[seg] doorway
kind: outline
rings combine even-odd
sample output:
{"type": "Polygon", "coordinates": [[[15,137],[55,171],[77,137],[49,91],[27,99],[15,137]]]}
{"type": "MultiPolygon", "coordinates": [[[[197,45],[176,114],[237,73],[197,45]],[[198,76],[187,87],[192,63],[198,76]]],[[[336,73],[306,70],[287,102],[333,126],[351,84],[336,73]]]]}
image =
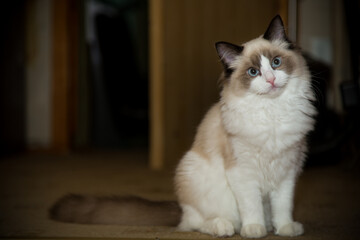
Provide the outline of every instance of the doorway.
{"type": "Polygon", "coordinates": [[[84,2],[84,30],[81,37],[80,50],[80,74],[78,92],[78,115],[75,142],[77,147],[82,147],[100,149],[110,149],[115,150],[139,148],[148,149],[148,107],[148,9],[148,0],[115,0],[111,1],[97,0],[84,2]]]}

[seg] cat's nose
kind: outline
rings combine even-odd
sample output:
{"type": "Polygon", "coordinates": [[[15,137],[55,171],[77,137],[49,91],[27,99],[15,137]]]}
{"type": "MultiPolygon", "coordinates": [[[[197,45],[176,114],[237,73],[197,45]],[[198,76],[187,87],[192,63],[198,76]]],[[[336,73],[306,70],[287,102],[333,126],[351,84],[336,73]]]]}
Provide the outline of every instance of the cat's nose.
{"type": "Polygon", "coordinates": [[[267,71],[265,74],[266,83],[267,82],[269,83],[273,86],[276,84],[274,83],[276,78],[272,72],[271,71],[267,71]]]}

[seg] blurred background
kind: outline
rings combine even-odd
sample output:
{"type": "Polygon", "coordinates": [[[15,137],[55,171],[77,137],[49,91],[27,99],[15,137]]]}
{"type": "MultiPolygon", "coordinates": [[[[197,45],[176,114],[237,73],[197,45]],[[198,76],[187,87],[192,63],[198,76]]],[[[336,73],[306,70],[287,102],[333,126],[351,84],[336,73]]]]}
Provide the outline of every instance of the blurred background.
{"type": "Polygon", "coordinates": [[[321,164],[345,159],[353,164],[357,164],[359,141],[359,38],[357,33],[359,20],[359,1],[342,0],[272,0],[268,1],[222,0],[14,0],[1,3],[0,74],[0,154],[1,158],[22,154],[44,153],[58,155],[66,155],[74,153],[107,151],[118,152],[125,151],[144,152],[149,166],[154,169],[174,166],[185,151],[190,147],[196,128],[206,111],[219,97],[219,88],[216,81],[222,69],[214,48],[215,41],[226,41],[240,44],[262,34],[273,17],[278,13],[283,17],[290,39],[302,47],[312,73],[314,87],[318,100],[315,104],[320,112],[315,132],[310,135],[310,154],[309,164],[321,164]]]}

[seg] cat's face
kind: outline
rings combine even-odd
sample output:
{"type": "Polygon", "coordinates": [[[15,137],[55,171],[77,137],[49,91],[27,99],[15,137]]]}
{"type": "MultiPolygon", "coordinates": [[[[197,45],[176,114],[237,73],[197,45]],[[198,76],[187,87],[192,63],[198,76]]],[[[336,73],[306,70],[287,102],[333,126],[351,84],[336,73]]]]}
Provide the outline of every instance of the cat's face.
{"type": "Polygon", "coordinates": [[[261,95],[275,96],[281,93],[301,63],[301,57],[297,52],[293,50],[293,45],[287,40],[281,18],[278,16],[274,18],[265,34],[263,36],[246,43],[241,46],[237,46],[226,42],[220,42],[215,45],[225,69],[225,76],[224,83],[228,86],[236,93],[250,92],[251,93],[261,95]]]}
{"type": "Polygon", "coordinates": [[[242,52],[233,63],[234,72],[233,73],[229,80],[232,86],[239,90],[238,88],[248,91],[255,94],[266,95],[266,94],[273,95],[279,94],[286,85],[293,74],[297,63],[296,58],[291,52],[293,50],[287,50],[282,47],[261,38],[259,38],[245,44],[242,52]]]}

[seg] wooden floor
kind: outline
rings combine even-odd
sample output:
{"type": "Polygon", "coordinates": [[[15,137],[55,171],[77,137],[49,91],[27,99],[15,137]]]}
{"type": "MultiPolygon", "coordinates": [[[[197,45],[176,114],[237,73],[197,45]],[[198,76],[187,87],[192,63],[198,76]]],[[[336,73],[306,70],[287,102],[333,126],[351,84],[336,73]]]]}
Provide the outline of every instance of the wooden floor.
{"type": "MultiPolygon", "coordinates": [[[[111,238],[164,239],[213,239],[212,237],[198,233],[185,233],[177,232],[175,228],[156,226],[151,227],[137,226],[100,226],[71,224],[55,222],[48,219],[47,210],[60,197],[68,193],[77,193],[103,195],[138,195],[155,200],[175,200],[172,183],[173,169],[161,171],[149,171],[147,165],[147,152],[124,152],[122,153],[98,153],[76,154],[65,156],[35,155],[26,155],[6,158],[0,160],[0,236],[7,238],[111,238]]],[[[355,239],[360,233],[360,175],[358,163],[341,163],[335,165],[311,167],[306,169],[300,178],[297,188],[295,206],[295,218],[305,225],[306,234],[295,239],[355,239]]],[[[266,239],[285,239],[269,233],[266,239]]],[[[232,238],[240,239],[239,235],[232,238]]]]}

